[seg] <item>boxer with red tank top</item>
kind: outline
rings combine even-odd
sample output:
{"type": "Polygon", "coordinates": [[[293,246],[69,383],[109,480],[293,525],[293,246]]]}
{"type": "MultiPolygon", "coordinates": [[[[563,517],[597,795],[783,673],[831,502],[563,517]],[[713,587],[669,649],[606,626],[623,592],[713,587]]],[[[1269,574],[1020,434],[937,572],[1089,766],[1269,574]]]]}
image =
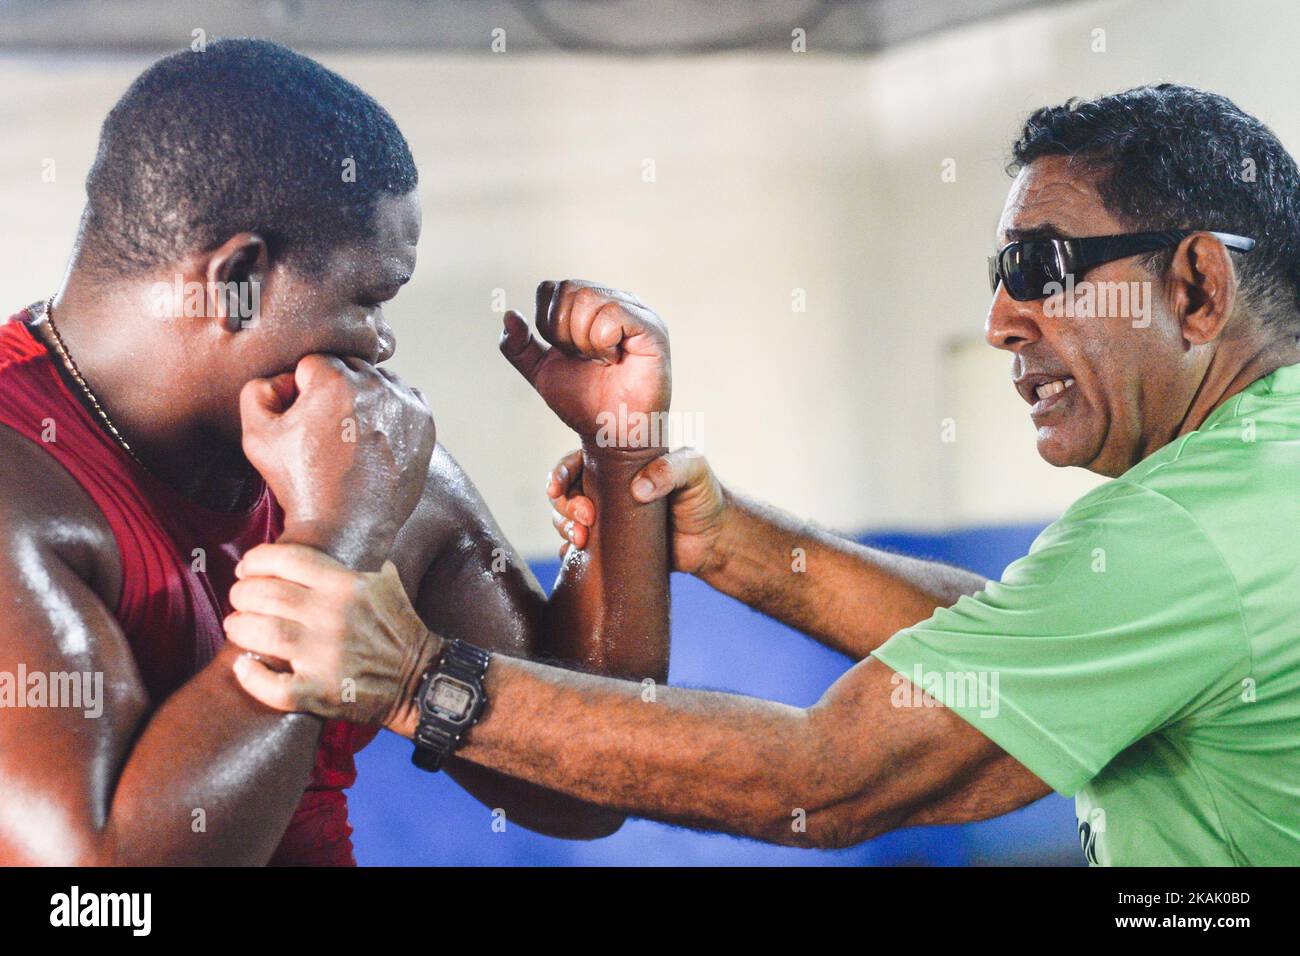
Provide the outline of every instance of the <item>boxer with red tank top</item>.
{"type": "MultiPolygon", "coordinates": [[[[337,692],[358,716],[355,725],[271,710],[243,691],[232,670],[241,651],[222,639],[234,594],[254,585],[232,583],[241,554],[264,541],[321,549],[356,572],[398,574],[423,628],[494,651],[664,679],[668,649],[625,636],[664,633],[666,577],[644,572],[666,564],[666,507],[639,505],[627,491],[639,457],[622,448],[588,450],[585,481],[618,545],[566,566],[549,600],[502,533],[469,479],[436,439],[425,399],[381,366],[397,347],[383,308],[413,275],[422,219],[415,160],[391,116],[364,91],[310,59],[269,41],[240,38],[163,58],[141,74],[107,116],[87,184],[86,208],[62,287],[45,304],[0,327],[0,672],[84,673],[103,677],[103,709],[93,718],[57,705],[0,711],[0,864],[347,864],[353,861],[344,790],[355,778],[353,754],[404,700],[359,660],[337,692]],[[339,157],[352,158],[359,175],[340,180],[339,157]]],[[[533,385],[561,419],[585,435],[609,394],[628,394],[628,377],[663,371],[619,363],[620,343],[579,347],[548,326],[550,301],[570,295],[565,286],[545,282],[538,292],[539,326],[554,345],[533,385]]],[[[559,836],[590,838],[614,831],[622,816],[454,759],[445,771],[488,807],[504,809],[513,823],[559,836]]],[[[424,812],[412,795],[400,795],[394,812],[424,812]]]]}
{"type": "MultiPolygon", "coordinates": [[[[57,360],[27,327],[40,307],[13,315],[0,329],[0,425],[7,426],[53,457],[86,492],[102,512],[116,540],[123,572],[120,596],[113,612],[130,646],[151,700],[159,703],[212,660],[224,640],[222,620],[231,612],[227,597],[239,559],[252,546],[277,540],[283,528],[283,513],[264,482],[251,509],[233,513],[215,511],[190,501],[140,467],[99,425],[65,383],[57,360]]],[[[272,863],[291,865],[347,865],[353,863],[345,790],[356,778],[353,754],[373,738],[376,730],[336,721],[326,724],[308,787],[272,863]]]]}

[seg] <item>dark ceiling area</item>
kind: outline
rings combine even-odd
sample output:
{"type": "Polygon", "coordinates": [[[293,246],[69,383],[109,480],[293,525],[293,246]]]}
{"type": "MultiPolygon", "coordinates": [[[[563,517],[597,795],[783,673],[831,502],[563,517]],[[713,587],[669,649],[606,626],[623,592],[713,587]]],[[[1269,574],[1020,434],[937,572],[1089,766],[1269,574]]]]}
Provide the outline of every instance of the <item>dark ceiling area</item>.
{"type": "Polygon", "coordinates": [[[166,51],[190,45],[194,36],[264,36],[301,48],[434,51],[489,54],[504,44],[505,52],[573,52],[635,56],[706,54],[739,50],[787,52],[801,37],[808,52],[865,54],[941,30],[1032,7],[1072,2],[1068,0],[203,0],[0,0],[0,51],[166,51]]]}

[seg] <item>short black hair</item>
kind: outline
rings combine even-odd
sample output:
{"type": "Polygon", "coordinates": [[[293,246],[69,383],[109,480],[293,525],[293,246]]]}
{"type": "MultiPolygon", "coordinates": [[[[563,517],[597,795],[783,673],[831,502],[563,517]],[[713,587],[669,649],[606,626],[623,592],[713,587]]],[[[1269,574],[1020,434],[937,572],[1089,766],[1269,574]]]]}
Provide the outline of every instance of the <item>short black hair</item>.
{"type": "MultiPolygon", "coordinates": [[[[1228,232],[1255,238],[1257,245],[1249,254],[1232,253],[1244,302],[1261,319],[1293,334],[1300,334],[1300,174],[1295,161],[1268,127],[1223,96],[1182,85],[1168,83],[1144,86],[1090,100],[1072,99],[1063,104],[1038,109],[1026,120],[1007,172],[1014,174],[1037,158],[1048,156],[1077,156],[1096,177],[1094,184],[1106,209],[1135,231],[1185,228],[1228,232]]],[[[1149,257],[1158,277],[1162,275],[1172,259],[1172,249],[1149,257]]]]}
{"type": "Polygon", "coordinates": [[[418,174],[406,140],[387,111],[361,89],[315,61],[274,42],[257,39],[222,39],[165,57],[141,73],[103,122],[97,154],[86,183],[87,201],[80,238],[95,267],[141,273],[194,252],[212,249],[240,231],[256,231],[266,239],[271,258],[286,257],[316,272],[331,248],[371,233],[374,208],[383,194],[404,195],[417,186],[418,174]]]}

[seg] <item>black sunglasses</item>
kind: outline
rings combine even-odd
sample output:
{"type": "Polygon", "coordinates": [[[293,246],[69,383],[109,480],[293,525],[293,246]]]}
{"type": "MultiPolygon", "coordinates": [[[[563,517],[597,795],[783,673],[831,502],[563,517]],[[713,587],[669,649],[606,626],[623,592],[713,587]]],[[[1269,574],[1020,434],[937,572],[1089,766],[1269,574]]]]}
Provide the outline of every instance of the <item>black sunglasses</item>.
{"type": "MultiPolygon", "coordinates": [[[[1090,268],[1115,260],[1176,245],[1186,237],[1202,230],[1183,229],[1079,238],[1050,238],[1018,240],[1007,244],[996,255],[989,257],[989,276],[991,289],[995,296],[1000,282],[1010,297],[1018,302],[1047,298],[1051,293],[1046,288],[1050,283],[1064,284],[1067,276],[1078,278],[1090,268]]],[[[1218,232],[1208,232],[1230,249],[1249,252],[1256,244],[1254,239],[1218,232]]]]}

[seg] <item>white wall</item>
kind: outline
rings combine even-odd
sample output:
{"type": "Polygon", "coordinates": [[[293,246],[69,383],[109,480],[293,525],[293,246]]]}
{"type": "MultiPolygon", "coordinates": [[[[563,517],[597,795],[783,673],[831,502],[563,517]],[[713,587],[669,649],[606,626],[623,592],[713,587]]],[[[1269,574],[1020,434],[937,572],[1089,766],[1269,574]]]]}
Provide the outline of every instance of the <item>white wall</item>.
{"type": "MultiPolygon", "coordinates": [[[[1064,476],[1032,456],[1033,432],[999,357],[955,361],[979,335],[988,301],[984,262],[1008,182],[1002,168],[1020,119],[1036,105],[1167,78],[1225,92],[1272,125],[1286,143],[1300,145],[1294,38],[1300,15],[1292,2],[1153,1],[1068,4],[1004,18],[857,60],[807,53],[644,61],[565,56],[321,57],[384,102],[407,133],[421,167],[426,224],[416,279],[389,310],[401,341],[395,367],[426,390],[435,404],[441,437],[468,469],[512,538],[531,554],[553,551],[541,488],[545,469],[572,441],[495,352],[499,316],[490,311],[494,288],[528,313],[538,279],[573,275],[630,288],[662,312],[673,333],[676,409],[702,418],[705,447],[726,481],[844,530],[1042,519],[1055,515],[1091,480],[1064,476]],[[941,421],[958,420],[957,446],[941,442],[941,421]],[[956,160],[956,182],[940,181],[943,160],[956,160]],[[795,288],[806,290],[807,312],[791,311],[795,288]],[[1097,28],[1105,30],[1106,52],[1091,51],[1097,28]],[[655,162],[656,182],[641,180],[646,158],[655,162]]],[[[54,290],[64,267],[100,120],[146,59],[26,58],[0,55],[0,300],[15,309],[54,290]],[[42,183],[42,161],[56,161],[56,182],[42,183]]]]}

